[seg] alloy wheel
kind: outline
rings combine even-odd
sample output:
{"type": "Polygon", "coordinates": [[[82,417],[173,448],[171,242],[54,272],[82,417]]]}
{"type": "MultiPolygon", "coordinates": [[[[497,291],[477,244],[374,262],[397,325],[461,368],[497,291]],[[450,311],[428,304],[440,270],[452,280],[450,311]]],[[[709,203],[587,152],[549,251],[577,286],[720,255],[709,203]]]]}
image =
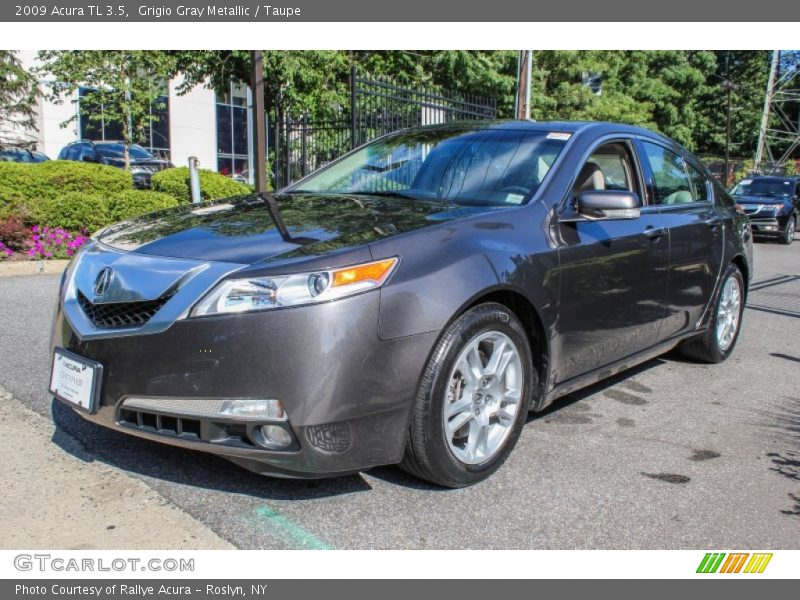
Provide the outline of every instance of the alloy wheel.
{"type": "Polygon", "coordinates": [[[716,333],[717,343],[720,349],[724,352],[730,348],[735,339],[739,324],[742,298],[741,287],[738,279],[733,276],[729,276],[725,283],[719,300],[716,323],[716,333]]]}
{"type": "Polygon", "coordinates": [[[489,331],[472,338],[461,351],[451,372],[443,409],[443,420],[444,434],[451,452],[456,459],[465,464],[480,464],[491,459],[501,451],[514,426],[521,403],[524,378],[520,353],[513,341],[505,334],[495,331],[489,331]]]}

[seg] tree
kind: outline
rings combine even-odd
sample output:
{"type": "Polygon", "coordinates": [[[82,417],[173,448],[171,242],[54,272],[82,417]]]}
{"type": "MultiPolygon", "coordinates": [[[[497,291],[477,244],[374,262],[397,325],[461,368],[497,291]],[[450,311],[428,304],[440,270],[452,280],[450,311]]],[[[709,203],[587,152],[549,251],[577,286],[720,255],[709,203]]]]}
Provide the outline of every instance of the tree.
{"type": "Polygon", "coordinates": [[[25,70],[14,51],[0,50],[0,125],[0,149],[10,147],[32,147],[35,143],[29,135],[37,130],[36,118],[36,99],[38,88],[37,82],[34,76],[25,70]]]}
{"type": "Polygon", "coordinates": [[[725,150],[725,128],[727,112],[726,92],[720,84],[727,79],[737,86],[732,92],[731,147],[731,155],[739,157],[752,157],[756,149],[769,69],[770,51],[723,50],[715,52],[717,65],[706,73],[707,80],[706,91],[699,99],[700,112],[703,116],[696,129],[699,150],[707,154],[723,155],[725,150]]]}
{"type": "MultiPolygon", "coordinates": [[[[74,95],[82,87],[90,88],[92,93],[80,100],[95,110],[84,111],[90,120],[118,124],[125,144],[125,168],[130,166],[128,146],[139,141],[153,118],[152,110],[162,108],[163,103],[159,99],[165,94],[165,84],[175,73],[176,61],[171,53],[158,51],[124,50],[84,51],[41,51],[38,58],[42,61],[40,71],[52,77],[51,94],[54,101],[63,102],[65,96],[74,95]]],[[[65,126],[77,119],[75,115],[61,124],[65,126]]],[[[72,102],[80,101],[75,97],[72,102]]]]}

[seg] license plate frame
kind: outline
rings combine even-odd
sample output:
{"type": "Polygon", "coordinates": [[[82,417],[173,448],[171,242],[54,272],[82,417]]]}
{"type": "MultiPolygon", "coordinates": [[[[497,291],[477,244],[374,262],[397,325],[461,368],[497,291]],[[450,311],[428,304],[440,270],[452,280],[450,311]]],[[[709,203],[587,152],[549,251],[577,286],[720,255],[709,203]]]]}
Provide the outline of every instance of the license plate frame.
{"type": "Polygon", "coordinates": [[[103,370],[102,364],[64,349],[56,347],[53,353],[49,390],[55,398],[77,410],[90,414],[95,413],[99,404],[103,370]],[[74,376],[81,378],[80,385],[75,385],[75,381],[69,381],[62,378],[60,382],[56,380],[66,371],[71,371],[74,376]],[[85,381],[86,372],[92,377],[89,383],[85,381]],[[69,364],[80,369],[79,371],[65,366],[69,364]]]}

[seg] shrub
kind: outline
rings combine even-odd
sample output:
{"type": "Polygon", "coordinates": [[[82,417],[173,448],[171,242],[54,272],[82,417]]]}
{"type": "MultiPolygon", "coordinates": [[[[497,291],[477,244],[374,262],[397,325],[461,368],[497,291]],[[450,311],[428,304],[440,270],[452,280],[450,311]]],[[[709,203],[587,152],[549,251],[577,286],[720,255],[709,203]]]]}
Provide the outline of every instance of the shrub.
{"type": "Polygon", "coordinates": [[[27,219],[35,219],[40,211],[39,205],[46,200],[50,200],[69,192],[79,192],[87,194],[103,194],[108,195],[132,189],[131,174],[122,169],[103,165],[70,161],[49,161],[43,163],[35,164],[0,162],[0,219],[6,218],[13,213],[19,214],[27,219]]]}
{"type": "Polygon", "coordinates": [[[28,239],[30,232],[22,216],[17,214],[12,214],[4,220],[0,220],[0,243],[2,243],[4,248],[18,251],[24,248],[25,242],[28,239]]]}
{"type": "Polygon", "coordinates": [[[0,260],[2,260],[11,256],[14,254],[14,251],[6,246],[5,245],[1,240],[0,243],[0,260]]]}
{"type": "Polygon", "coordinates": [[[40,174],[54,191],[53,195],[65,192],[78,191],[91,194],[111,194],[132,189],[132,175],[123,169],[100,164],[86,163],[71,161],[47,161],[33,166],[39,169],[40,174]]]}
{"type": "MultiPolygon", "coordinates": [[[[213,171],[200,169],[199,173],[201,192],[203,200],[211,200],[247,194],[251,193],[249,186],[245,185],[213,171]]],[[[153,175],[151,181],[152,190],[169,194],[183,203],[190,203],[191,197],[188,166],[163,170],[153,175]]]]}
{"type": "Polygon", "coordinates": [[[91,233],[108,224],[109,220],[107,201],[103,195],[78,192],[69,192],[60,196],[46,198],[41,201],[34,214],[35,219],[39,225],[47,226],[53,228],[60,228],[73,232],[79,232],[84,230],[91,233]]]}
{"type": "Polygon", "coordinates": [[[48,194],[47,183],[41,176],[35,165],[22,163],[0,162],[0,219],[8,219],[13,213],[22,216],[29,212],[29,206],[36,203],[42,197],[48,194]]]}
{"type": "Polygon", "coordinates": [[[140,190],[127,190],[108,197],[107,201],[108,215],[111,222],[122,221],[148,213],[176,206],[179,204],[178,200],[169,194],[157,192],[140,190]]]}

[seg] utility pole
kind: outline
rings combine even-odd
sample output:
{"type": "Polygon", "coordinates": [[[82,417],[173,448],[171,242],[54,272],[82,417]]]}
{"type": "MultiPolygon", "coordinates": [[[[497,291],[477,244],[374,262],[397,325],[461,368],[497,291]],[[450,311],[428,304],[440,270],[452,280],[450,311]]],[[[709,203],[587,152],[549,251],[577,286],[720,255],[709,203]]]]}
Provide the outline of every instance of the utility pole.
{"type": "Polygon", "coordinates": [[[721,87],[726,90],[727,98],[726,131],[723,186],[727,188],[729,184],[730,170],[729,172],[731,133],[732,92],[740,87],[730,80],[730,55],[729,51],[726,55],[726,63],[725,78],[721,83],[721,87]]]}
{"type": "Polygon", "coordinates": [[[266,127],[263,70],[263,51],[258,50],[252,52],[251,78],[251,87],[253,99],[252,104],[254,129],[253,142],[253,161],[255,193],[260,194],[266,193],[266,127]]]}
{"type": "Polygon", "coordinates": [[[531,90],[532,60],[532,50],[521,50],[518,55],[517,74],[517,86],[515,98],[515,118],[520,119],[530,119],[531,112],[530,108],[531,90]]]}
{"type": "Polygon", "coordinates": [[[773,50],[772,55],[771,64],[769,73],[759,134],[759,138],[755,160],[754,169],[757,173],[760,167],[765,149],[770,110],[774,89],[777,70],[780,54],[780,50],[773,50]]]}

